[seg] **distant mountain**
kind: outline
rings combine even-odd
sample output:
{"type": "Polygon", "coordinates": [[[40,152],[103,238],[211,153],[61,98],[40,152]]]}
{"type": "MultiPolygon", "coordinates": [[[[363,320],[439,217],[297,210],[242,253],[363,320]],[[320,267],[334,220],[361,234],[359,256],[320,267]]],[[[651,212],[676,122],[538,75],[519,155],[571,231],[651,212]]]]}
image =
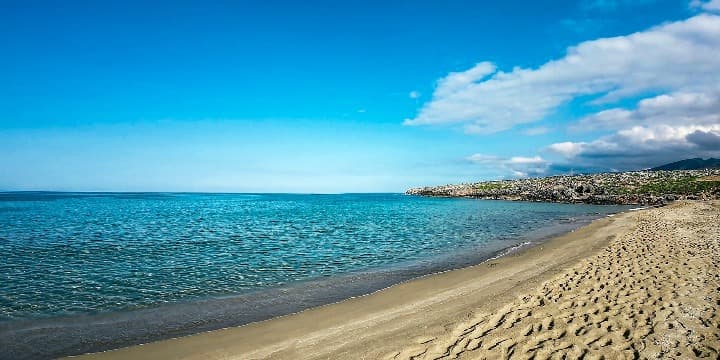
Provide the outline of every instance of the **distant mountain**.
{"type": "Polygon", "coordinates": [[[674,170],[695,170],[715,168],[720,168],[720,159],[712,158],[705,160],[701,158],[695,158],[691,159],[687,159],[663,165],[649,169],[652,171],[658,171],[663,170],[667,171],[674,170]]]}

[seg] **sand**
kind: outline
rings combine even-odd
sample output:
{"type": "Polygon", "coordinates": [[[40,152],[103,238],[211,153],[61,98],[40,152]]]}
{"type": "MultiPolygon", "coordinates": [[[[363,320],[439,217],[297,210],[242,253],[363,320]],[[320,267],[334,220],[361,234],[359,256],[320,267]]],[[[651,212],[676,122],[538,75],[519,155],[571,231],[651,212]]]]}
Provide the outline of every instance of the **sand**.
{"type": "Polygon", "coordinates": [[[582,229],[521,252],[471,267],[417,279],[365,296],[258,323],[84,356],[93,359],[434,359],[456,358],[471,359],[516,358],[521,359],[570,358],[719,358],[720,351],[720,202],[678,202],[666,207],[630,212],[599,220],[582,229]]]}

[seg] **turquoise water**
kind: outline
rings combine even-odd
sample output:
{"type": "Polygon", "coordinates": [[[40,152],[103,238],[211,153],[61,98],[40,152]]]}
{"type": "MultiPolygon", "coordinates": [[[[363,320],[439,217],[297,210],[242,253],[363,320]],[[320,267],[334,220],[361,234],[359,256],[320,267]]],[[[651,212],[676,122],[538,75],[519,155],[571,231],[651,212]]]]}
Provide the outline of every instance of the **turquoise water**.
{"type": "Polygon", "coordinates": [[[5,320],[43,316],[63,315],[133,308],[202,297],[226,295],[360,270],[382,267],[431,258],[469,248],[490,252],[512,245],[507,239],[561,219],[613,210],[597,206],[422,198],[393,194],[363,195],[141,194],[12,193],[0,195],[0,252],[4,255],[0,267],[0,316],[5,320]]]}
{"type": "Polygon", "coordinates": [[[75,319],[79,316],[146,310],[136,313],[146,324],[151,317],[160,329],[170,321],[198,322],[196,317],[222,318],[221,326],[251,321],[362,293],[422,274],[478,262],[523,241],[532,230],[567,224],[617,211],[622,207],[412,197],[399,194],[294,195],[284,194],[142,194],[0,193],[0,342],[15,343],[21,337],[14,327],[38,329],[42,319],[75,319]],[[279,310],[260,315],[267,299],[279,310]],[[192,312],[205,301],[212,301],[211,310],[192,312]],[[172,321],[160,318],[180,308],[172,321]],[[167,304],[195,304],[190,307],[178,308],[167,304]],[[237,310],[238,299],[242,299],[244,310],[237,310]],[[206,315],[224,308],[223,314],[206,315]],[[238,321],[239,313],[248,315],[238,321]]]}

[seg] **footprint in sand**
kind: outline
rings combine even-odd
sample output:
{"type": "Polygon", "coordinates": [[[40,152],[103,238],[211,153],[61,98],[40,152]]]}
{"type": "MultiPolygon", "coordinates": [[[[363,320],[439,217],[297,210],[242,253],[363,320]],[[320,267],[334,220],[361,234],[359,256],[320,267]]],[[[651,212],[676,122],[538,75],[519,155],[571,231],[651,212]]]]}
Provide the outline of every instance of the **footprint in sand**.
{"type": "Polygon", "coordinates": [[[670,208],[653,209],[637,214],[637,227],[625,235],[613,239],[609,246],[598,254],[583,261],[540,287],[536,292],[520,296],[517,301],[498,310],[493,314],[479,314],[451,328],[444,336],[415,338],[414,345],[388,355],[387,359],[503,359],[507,358],[530,359],[548,359],[601,358],[614,359],[661,358],[720,358],[720,226],[720,208],[710,203],[696,203],[683,212],[670,208]]]}

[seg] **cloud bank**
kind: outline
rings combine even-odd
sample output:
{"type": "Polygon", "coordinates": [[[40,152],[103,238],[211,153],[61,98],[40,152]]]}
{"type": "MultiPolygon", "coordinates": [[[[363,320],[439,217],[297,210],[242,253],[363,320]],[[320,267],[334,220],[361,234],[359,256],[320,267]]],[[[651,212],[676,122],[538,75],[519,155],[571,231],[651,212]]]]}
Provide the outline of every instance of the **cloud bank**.
{"type": "Polygon", "coordinates": [[[488,167],[499,168],[508,171],[514,176],[520,177],[533,176],[540,176],[546,174],[551,164],[540,156],[528,157],[518,156],[506,158],[491,155],[479,154],[474,154],[466,158],[467,160],[473,163],[488,167]]]}
{"type": "Polygon", "coordinates": [[[556,143],[549,146],[549,150],[565,157],[570,162],[583,166],[593,166],[615,170],[629,170],[640,169],[660,165],[667,162],[671,159],[675,160],[696,157],[709,157],[716,156],[720,151],[720,124],[705,126],[694,125],[680,126],[659,125],[647,127],[637,126],[619,131],[611,135],[601,137],[589,142],[568,142],[556,143]]]}
{"type": "Polygon", "coordinates": [[[720,0],[714,0],[704,1],[698,0],[694,0],[690,2],[690,7],[693,8],[697,8],[708,11],[720,11],[720,0]]]}
{"type": "MultiPolygon", "coordinates": [[[[577,101],[588,113],[568,126],[568,136],[589,133],[598,137],[591,141],[566,141],[548,145],[545,150],[560,157],[566,164],[622,170],[655,165],[689,156],[720,156],[720,16],[704,13],[682,21],[668,23],[629,35],[586,41],[568,49],[564,57],[547,62],[536,69],[515,68],[510,71],[502,71],[490,62],[481,62],[467,71],[452,73],[439,80],[431,100],[425,103],[414,118],[406,119],[404,124],[411,126],[442,126],[461,127],[468,133],[489,134],[540,121],[553,114],[562,106],[577,101]]],[[[713,9],[720,4],[717,0],[698,3],[699,8],[713,9]]]]}

